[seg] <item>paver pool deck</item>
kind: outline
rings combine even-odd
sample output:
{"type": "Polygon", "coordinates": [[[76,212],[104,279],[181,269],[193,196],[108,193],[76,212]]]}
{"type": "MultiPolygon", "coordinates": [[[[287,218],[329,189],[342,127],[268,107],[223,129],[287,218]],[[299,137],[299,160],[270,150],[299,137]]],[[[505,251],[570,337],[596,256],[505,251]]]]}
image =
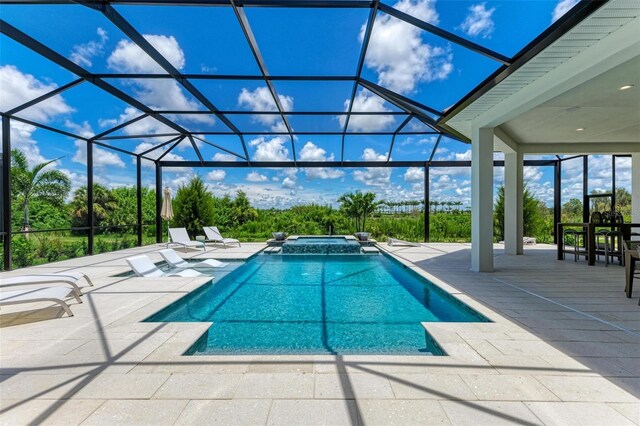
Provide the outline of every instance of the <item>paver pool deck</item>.
{"type": "MultiPolygon", "coordinates": [[[[329,424],[333,425],[452,424],[640,424],[640,289],[631,300],[624,296],[624,268],[555,260],[555,246],[541,244],[526,248],[524,256],[503,256],[502,246],[496,245],[496,273],[480,274],[469,271],[470,245],[429,243],[418,247],[379,246],[494,321],[490,323],[427,323],[426,327],[449,355],[440,357],[390,356],[181,356],[211,323],[145,323],[140,321],[207,282],[209,278],[160,278],[112,277],[127,270],[125,257],[146,252],[157,262],[159,244],[70,260],[1,274],[0,277],[35,272],[79,270],[91,275],[96,287],[84,288],[83,304],[70,304],[75,316],[67,318],[58,307],[39,309],[20,306],[3,308],[0,315],[0,424],[267,424],[274,425],[329,424]]],[[[242,244],[243,247],[182,252],[184,257],[246,258],[265,248],[265,244],[242,244]]]]}

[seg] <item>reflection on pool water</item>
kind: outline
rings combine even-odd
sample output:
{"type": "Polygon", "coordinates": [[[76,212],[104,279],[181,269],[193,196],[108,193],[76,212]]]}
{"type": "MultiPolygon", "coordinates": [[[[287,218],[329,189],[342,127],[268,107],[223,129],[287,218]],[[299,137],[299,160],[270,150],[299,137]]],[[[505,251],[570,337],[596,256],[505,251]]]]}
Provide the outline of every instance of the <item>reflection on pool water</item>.
{"type": "Polygon", "coordinates": [[[421,322],[487,322],[486,318],[387,256],[321,255],[277,256],[258,255],[223,278],[212,282],[189,294],[150,317],[145,321],[214,322],[208,332],[189,350],[188,354],[421,354],[444,355],[443,351],[423,327],[421,322]]]}

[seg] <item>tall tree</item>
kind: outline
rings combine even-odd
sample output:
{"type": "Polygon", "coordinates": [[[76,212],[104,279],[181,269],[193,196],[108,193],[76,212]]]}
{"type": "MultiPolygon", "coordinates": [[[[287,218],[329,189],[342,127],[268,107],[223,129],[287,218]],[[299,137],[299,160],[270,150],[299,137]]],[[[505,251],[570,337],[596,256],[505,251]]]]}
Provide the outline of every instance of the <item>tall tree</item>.
{"type": "Polygon", "coordinates": [[[204,226],[213,226],[214,212],[214,204],[212,195],[202,180],[200,176],[194,175],[186,185],[179,188],[174,199],[174,218],[171,224],[176,226],[185,227],[191,236],[194,237],[201,234],[204,226]]]}
{"type": "Polygon", "coordinates": [[[252,207],[248,198],[245,192],[238,190],[235,198],[233,201],[233,216],[237,222],[238,225],[241,225],[249,221],[257,218],[257,211],[252,207]]]}
{"type": "MultiPolygon", "coordinates": [[[[523,190],[523,221],[524,235],[530,236],[535,234],[535,230],[540,220],[540,206],[541,202],[530,192],[525,183],[523,190]]],[[[499,241],[504,240],[504,214],[505,210],[504,201],[505,194],[503,184],[498,189],[498,196],[494,205],[494,232],[499,241]]]]}
{"type": "Polygon", "coordinates": [[[355,218],[356,232],[364,232],[366,228],[366,219],[377,207],[380,203],[375,201],[375,193],[371,192],[363,193],[357,191],[354,193],[347,193],[338,198],[338,202],[341,204],[341,208],[347,217],[355,218]]]}
{"type": "Polygon", "coordinates": [[[28,162],[25,154],[15,148],[11,152],[11,183],[12,195],[15,201],[23,210],[23,220],[22,229],[26,231],[30,228],[29,217],[29,206],[31,201],[36,200],[45,201],[55,206],[60,207],[64,204],[65,199],[68,195],[71,187],[70,179],[65,174],[58,170],[46,168],[60,159],[59,158],[37,164],[33,168],[29,168],[28,162]]]}
{"type": "MultiPolygon", "coordinates": [[[[93,184],[93,196],[94,216],[95,220],[94,225],[98,226],[113,225],[112,219],[113,212],[122,209],[128,209],[124,205],[120,207],[117,201],[109,189],[99,184],[93,184]]],[[[73,198],[70,204],[71,213],[73,217],[73,226],[80,227],[88,226],[88,200],[87,187],[84,186],[77,189],[74,193],[73,198]]]]}

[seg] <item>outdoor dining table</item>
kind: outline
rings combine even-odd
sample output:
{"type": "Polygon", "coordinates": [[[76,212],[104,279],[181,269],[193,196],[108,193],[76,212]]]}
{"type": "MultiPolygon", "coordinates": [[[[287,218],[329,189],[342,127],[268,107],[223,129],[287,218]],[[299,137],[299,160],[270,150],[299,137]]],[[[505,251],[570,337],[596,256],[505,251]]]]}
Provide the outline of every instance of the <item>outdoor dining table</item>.
{"type": "Polygon", "coordinates": [[[596,228],[600,228],[619,229],[622,233],[622,241],[630,240],[632,228],[640,228],[640,223],[602,224],[604,223],[576,223],[571,222],[567,223],[558,223],[557,228],[558,241],[557,248],[557,260],[564,260],[565,250],[561,240],[563,237],[563,231],[565,227],[581,227],[587,231],[587,253],[588,265],[595,265],[596,255],[596,228]]]}

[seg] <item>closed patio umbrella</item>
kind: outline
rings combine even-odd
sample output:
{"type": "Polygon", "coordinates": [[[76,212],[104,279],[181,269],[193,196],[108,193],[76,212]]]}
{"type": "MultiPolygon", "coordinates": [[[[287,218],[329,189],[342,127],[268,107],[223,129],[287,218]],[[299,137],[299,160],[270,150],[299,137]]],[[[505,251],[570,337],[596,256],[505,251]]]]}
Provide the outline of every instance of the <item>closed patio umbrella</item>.
{"type": "MultiPolygon", "coordinates": [[[[169,187],[165,187],[163,194],[164,194],[163,202],[161,212],[161,218],[169,222],[172,220],[173,216],[172,200],[171,195],[171,191],[169,187]]],[[[168,236],[167,243],[169,242],[169,234],[168,236]]]]}

